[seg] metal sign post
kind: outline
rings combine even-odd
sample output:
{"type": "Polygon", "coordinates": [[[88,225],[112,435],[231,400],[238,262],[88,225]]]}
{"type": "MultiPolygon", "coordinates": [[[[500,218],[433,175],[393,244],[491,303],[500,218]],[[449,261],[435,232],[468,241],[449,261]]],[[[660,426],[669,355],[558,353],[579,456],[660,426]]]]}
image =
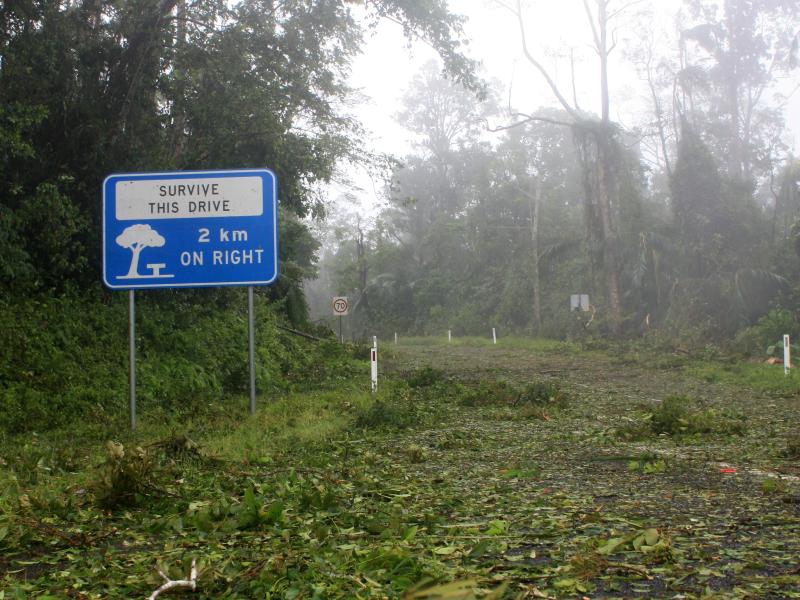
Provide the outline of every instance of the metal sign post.
{"type": "Polygon", "coordinates": [[[253,285],[271,285],[278,278],[277,223],[277,178],[269,169],[241,169],[239,170],[117,174],[107,177],[103,184],[103,282],[113,290],[129,290],[130,324],[130,396],[131,428],[136,426],[135,325],[134,289],[159,288],[248,286],[250,377],[250,411],[255,412],[255,390],[253,285]]]}
{"type": "Polygon", "coordinates": [[[342,317],[349,314],[349,301],[348,297],[333,297],[331,301],[331,305],[334,316],[338,317],[339,331],[339,337],[340,343],[344,343],[344,340],[342,330],[342,317]]]}
{"type": "Polygon", "coordinates": [[[132,430],[136,430],[136,354],[135,331],[135,291],[130,289],[129,294],[129,387],[130,421],[132,430]]]}
{"type": "Polygon", "coordinates": [[[252,286],[248,286],[248,327],[249,349],[249,364],[250,386],[250,414],[254,415],[256,411],[256,384],[255,361],[255,329],[254,306],[254,290],[252,286]]]}

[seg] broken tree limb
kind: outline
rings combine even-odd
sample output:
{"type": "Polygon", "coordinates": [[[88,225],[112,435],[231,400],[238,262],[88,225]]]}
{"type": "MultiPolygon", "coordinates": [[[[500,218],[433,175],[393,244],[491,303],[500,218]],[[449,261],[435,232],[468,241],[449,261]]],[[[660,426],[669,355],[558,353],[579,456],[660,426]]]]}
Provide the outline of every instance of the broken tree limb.
{"type": "Polygon", "coordinates": [[[281,325],[277,325],[277,328],[288,332],[301,337],[315,341],[320,342],[326,341],[325,339],[303,332],[281,325]]]}
{"type": "Polygon", "coordinates": [[[197,573],[196,558],[192,559],[191,568],[189,579],[183,580],[171,580],[161,569],[157,569],[159,574],[166,581],[149,596],[148,600],[155,600],[160,594],[177,589],[184,589],[194,591],[197,589],[197,573]]]}

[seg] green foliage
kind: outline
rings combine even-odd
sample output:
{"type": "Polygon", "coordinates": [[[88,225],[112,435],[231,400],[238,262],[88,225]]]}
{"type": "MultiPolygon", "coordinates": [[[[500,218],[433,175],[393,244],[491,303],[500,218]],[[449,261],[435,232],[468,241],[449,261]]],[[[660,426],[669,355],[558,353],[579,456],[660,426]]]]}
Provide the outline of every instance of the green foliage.
{"type": "Polygon", "coordinates": [[[665,459],[653,453],[645,453],[640,456],[628,462],[628,470],[632,472],[639,472],[647,475],[663,473],[667,470],[667,463],[665,459]]]}
{"type": "Polygon", "coordinates": [[[108,509],[114,509],[133,505],[139,502],[153,491],[157,477],[157,466],[151,455],[141,447],[126,450],[121,443],[109,441],[106,446],[107,455],[104,463],[98,467],[96,476],[91,486],[94,497],[100,507],[108,509]]]}
{"type": "Polygon", "coordinates": [[[412,444],[405,449],[406,456],[411,463],[415,464],[424,462],[427,458],[427,454],[424,448],[416,444],[412,444]]]}
{"type": "Polygon", "coordinates": [[[479,381],[476,387],[471,386],[466,388],[460,398],[460,404],[464,406],[498,406],[509,405],[516,401],[519,396],[519,392],[511,384],[504,380],[491,378],[479,381]]]}
{"type": "Polygon", "coordinates": [[[436,369],[432,367],[425,367],[414,372],[407,381],[409,387],[413,388],[424,387],[428,387],[440,383],[444,381],[444,372],[439,369],[436,369]]]}
{"type": "Polygon", "coordinates": [[[389,393],[383,393],[369,406],[361,409],[357,412],[354,422],[354,427],[358,429],[405,429],[419,424],[424,416],[423,408],[418,403],[419,398],[412,393],[411,389],[404,385],[393,386],[389,393]]]}
{"type": "Polygon", "coordinates": [[[671,563],[681,559],[682,553],[672,547],[672,540],[670,535],[666,532],[656,528],[649,528],[644,530],[636,531],[625,536],[612,538],[597,548],[597,553],[603,556],[609,556],[622,551],[631,551],[643,554],[649,564],[671,563]]]}
{"type": "Polygon", "coordinates": [[[764,495],[783,494],[787,492],[787,485],[782,479],[772,478],[767,478],[762,481],[761,490],[764,495]]]}
{"type": "Polygon", "coordinates": [[[650,425],[653,432],[657,434],[666,434],[672,436],[717,433],[722,433],[742,435],[745,429],[745,424],[742,416],[720,413],[711,408],[701,409],[696,406],[696,402],[689,396],[673,395],[665,398],[649,417],[650,425]]]}
{"type": "Polygon", "coordinates": [[[520,392],[517,399],[517,403],[523,405],[530,405],[542,407],[549,407],[564,408],[568,402],[568,394],[563,390],[558,382],[554,380],[539,380],[528,383],[520,392]]]}
{"type": "Polygon", "coordinates": [[[145,450],[153,469],[144,471],[138,458],[130,467],[146,484],[132,486],[130,473],[120,478],[117,489],[136,488],[115,511],[100,507],[88,492],[104,470],[116,465],[87,423],[76,423],[71,430],[0,439],[0,547],[7,569],[1,584],[7,596],[60,597],[64,592],[125,598],[145,597],[161,584],[155,566],[173,577],[184,577],[194,558],[200,571],[198,598],[313,597],[503,598],[535,577],[537,590],[552,598],[591,594],[659,596],[670,585],[680,585],[683,594],[701,597],[709,586],[737,574],[737,565],[746,564],[764,575],[737,581],[737,595],[788,597],[797,589],[795,575],[773,575],[794,562],[794,538],[772,523],[793,523],[796,483],[789,476],[773,485],[744,474],[752,469],[777,468],[775,451],[791,434],[792,403],[774,402],[718,384],[702,384],[707,395],[747,410],[754,424],[746,437],[682,438],[678,449],[671,439],[653,435],[634,446],[597,438],[604,425],[638,417],[657,389],[700,383],[692,374],[673,370],[665,372],[631,363],[619,370],[610,365],[611,353],[578,353],[573,348],[515,350],[513,365],[497,366],[504,350],[441,344],[437,347],[407,347],[394,357],[397,372],[413,374],[412,367],[438,353],[435,365],[446,365],[446,383],[412,389],[385,376],[377,396],[368,392],[363,372],[351,380],[331,379],[325,391],[294,392],[260,403],[257,415],[249,417],[242,403],[227,405],[227,410],[186,419],[182,425],[145,420],[135,433],[119,430],[125,457],[138,457],[137,446],[145,450]],[[571,382],[588,390],[571,398],[569,417],[543,424],[493,419],[514,409],[490,404],[469,408],[453,405],[482,371],[520,384],[568,362],[571,382]],[[373,401],[390,399],[395,386],[414,395],[423,413],[423,428],[404,430],[391,427],[353,431],[352,419],[373,401]],[[740,467],[740,476],[716,473],[719,459],[740,467]],[[624,454],[598,452],[598,443],[616,445],[624,454]],[[751,525],[736,532],[729,525],[738,519],[751,525]],[[489,593],[498,583],[498,563],[506,586],[489,593]],[[23,471],[36,471],[35,477],[22,478],[23,471]],[[662,476],[661,459],[670,467],[662,476]]]}
{"type": "Polygon", "coordinates": [[[800,433],[788,439],[785,446],[781,451],[781,455],[786,458],[791,459],[800,459],[800,433]]]}
{"type": "MultiPolygon", "coordinates": [[[[104,426],[111,422],[123,428],[127,420],[127,303],[123,297],[113,296],[107,304],[102,296],[71,293],[48,300],[0,300],[0,327],[4,332],[4,342],[0,347],[0,431],[10,433],[50,430],[80,420],[104,426]]],[[[247,390],[248,380],[246,303],[240,290],[221,295],[212,290],[195,291],[196,303],[175,293],[141,295],[137,304],[137,361],[139,416],[170,421],[180,415],[213,412],[230,403],[230,398],[247,390]]],[[[348,351],[333,341],[311,342],[277,328],[280,321],[275,309],[258,302],[256,311],[258,379],[266,395],[295,388],[317,388],[332,380],[349,378],[356,366],[348,351]]]]}
{"type": "Polygon", "coordinates": [[[540,478],[542,469],[537,463],[517,463],[500,471],[503,477],[507,479],[517,479],[540,478]]]}
{"type": "Polygon", "coordinates": [[[737,334],[733,344],[742,351],[753,356],[762,356],[767,348],[779,341],[782,347],[783,334],[788,334],[794,337],[799,329],[793,313],[784,309],[773,309],[759,319],[757,324],[744,329],[737,334]]]}

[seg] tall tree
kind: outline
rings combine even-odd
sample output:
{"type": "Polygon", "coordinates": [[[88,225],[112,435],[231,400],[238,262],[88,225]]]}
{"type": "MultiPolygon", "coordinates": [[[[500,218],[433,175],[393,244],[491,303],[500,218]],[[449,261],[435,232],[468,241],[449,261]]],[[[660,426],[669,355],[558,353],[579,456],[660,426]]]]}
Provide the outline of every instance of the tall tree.
{"type": "MultiPolygon", "coordinates": [[[[587,118],[576,105],[572,105],[538,58],[531,52],[521,0],[517,0],[514,6],[507,6],[515,15],[519,26],[524,56],[546,81],[553,94],[570,118],[569,125],[573,129],[580,151],[581,163],[583,167],[586,197],[587,231],[590,245],[598,248],[598,268],[602,273],[612,326],[618,328],[622,318],[622,296],[620,288],[621,258],[620,241],[615,220],[615,202],[618,191],[615,169],[620,155],[618,137],[620,129],[610,120],[610,101],[608,71],[608,60],[617,43],[609,41],[611,23],[624,11],[627,5],[620,5],[613,0],[582,0],[592,37],[593,47],[599,59],[599,91],[601,111],[599,120],[587,118]]],[[[520,115],[526,121],[537,119],[529,115],[520,115]]]]}
{"type": "Polygon", "coordinates": [[[278,173],[282,206],[299,216],[322,210],[318,183],[330,180],[338,160],[364,156],[358,145],[359,125],[342,108],[351,91],[346,84],[350,63],[360,50],[365,30],[384,17],[400,22],[408,36],[424,39],[439,51],[451,75],[474,89],[480,87],[472,61],[463,54],[461,19],[448,11],[445,0],[410,2],[403,0],[324,0],[316,3],[305,0],[243,0],[234,4],[219,0],[79,0],[75,2],[38,2],[23,0],[0,5],[0,134],[25,135],[24,142],[0,153],[0,208],[8,215],[0,241],[2,255],[34,256],[42,239],[23,235],[24,220],[44,219],[57,211],[46,203],[56,203],[64,215],[74,215],[53,238],[92,257],[79,268],[56,270],[48,263],[34,266],[38,276],[27,279],[43,285],[72,278],[83,284],[98,280],[100,231],[97,189],[106,173],[117,171],[243,167],[268,165],[278,173]],[[355,6],[368,15],[366,21],[356,20],[355,6]],[[33,206],[45,212],[39,216],[30,214],[33,206]],[[9,118],[20,125],[4,127],[9,118]]]}
{"type": "Polygon", "coordinates": [[[791,52],[792,38],[800,21],[796,3],[792,0],[725,0],[721,3],[704,0],[686,0],[689,18],[694,22],[683,30],[681,35],[683,68],[678,80],[682,88],[680,109],[696,130],[705,132],[718,156],[723,158],[729,176],[747,183],[769,172],[770,150],[780,139],[783,128],[781,112],[776,110],[775,83],[780,74],[792,69],[791,52]]]}

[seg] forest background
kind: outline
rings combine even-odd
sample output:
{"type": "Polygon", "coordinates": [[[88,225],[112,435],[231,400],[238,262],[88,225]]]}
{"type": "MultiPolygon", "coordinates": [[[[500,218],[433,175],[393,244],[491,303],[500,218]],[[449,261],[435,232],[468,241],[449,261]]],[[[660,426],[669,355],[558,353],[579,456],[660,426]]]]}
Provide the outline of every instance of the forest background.
{"type": "Polygon", "coordinates": [[[395,116],[412,147],[402,158],[378,214],[370,215],[358,203],[322,227],[325,243],[320,284],[308,288],[315,314],[328,315],[327,297],[332,292],[353,297],[362,312],[352,322],[355,337],[371,331],[437,335],[490,335],[493,325],[508,336],[522,331],[554,337],[643,336],[686,349],[718,344],[761,356],[784,330],[795,331],[792,297],[797,169],[791,132],[787,130],[797,83],[797,20],[789,4],[778,2],[700,2],[666,3],[576,2],[557,23],[540,4],[494,2],[515,44],[526,42],[518,62],[504,66],[505,82],[491,80],[488,101],[480,102],[439,76],[435,64],[426,65],[409,87],[395,116]],[[538,36],[549,24],[573,42],[541,51],[538,36]],[[570,295],[590,294],[593,315],[570,314],[570,295]],[[571,18],[576,32],[564,33],[563,24],[571,18]],[[763,332],[750,329],[764,317],[763,332]]]}
{"type": "MultiPolygon", "coordinates": [[[[600,114],[585,111],[573,90],[552,86],[558,109],[509,106],[466,52],[462,18],[451,13],[443,0],[305,1],[135,0],[130,2],[21,0],[0,7],[0,324],[0,428],[11,433],[57,426],[77,417],[100,423],[124,419],[126,299],[100,287],[100,184],[108,173],[269,166],[280,179],[281,277],[277,285],[259,291],[259,378],[273,390],[290,389],[314,361],[280,325],[312,331],[303,285],[321,269],[329,292],[305,286],[317,307],[335,292],[354,296],[353,334],[485,333],[489,326],[550,337],[651,338],[672,346],[695,347],[727,343],[756,354],[783,333],[796,333],[800,263],[796,250],[800,166],[786,143],[779,77],[796,77],[798,18],[790,1],[686,1],[672,46],[648,39],[642,8],[608,0],[586,2],[588,42],[597,52],[600,114]],[[443,63],[423,69],[407,96],[400,119],[416,137],[415,151],[401,159],[367,149],[347,76],[369,33],[382,18],[398,22],[409,39],[422,39],[436,50],[443,63]],[[622,127],[611,119],[606,59],[624,50],[640,70],[652,100],[652,111],[637,127],[622,127]],[[386,180],[386,207],[371,221],[331,208],[325,188],[348,163],[364,165],[386,180]],[[579,319],[567,309],[570,293],[590,293],[593,309],[579,319]],[[637,47],[615,48],[622,25],[643,32],[637,47]]],[[[141,401],[145,410],[194,406],[246,389],[244,302],[241,289],[153,291],[140,300],[141,401]]],[[[497,3],[520,23],[515,36],[537,17],[535,4],[497,3]]],[[[547,85],[547,68],[529,47],[527,60],[547,85]]]]}

